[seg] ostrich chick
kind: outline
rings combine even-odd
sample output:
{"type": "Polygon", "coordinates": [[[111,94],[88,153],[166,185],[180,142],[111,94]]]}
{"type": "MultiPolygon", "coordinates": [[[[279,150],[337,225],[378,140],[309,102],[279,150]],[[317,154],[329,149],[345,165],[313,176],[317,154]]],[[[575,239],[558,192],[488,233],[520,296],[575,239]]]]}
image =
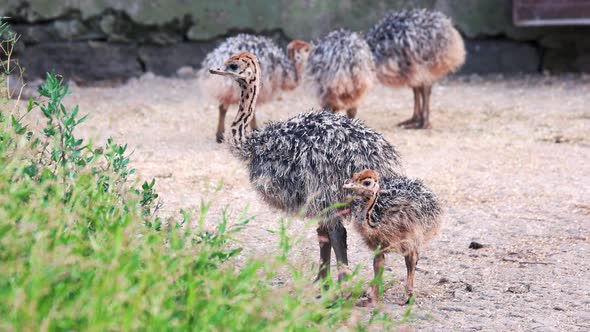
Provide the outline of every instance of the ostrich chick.
{"type": "Polygon", "coordinates": [[[303,213],[307,216],[322,218],[317,230],[320,249],[320,268],[317,279],[325,279],[329,268],[332,248],[337,258],[340,280],[346,273],[348,262],[346,249],[346,231],[342,224],[342,214],[329,207],[344,200],[346,196],[342,184],[354,172],[371,167],[387,177],[397,176],[401,171],[399,157],[394,147],[380,134],[365,126],[361,122],[326,111],[302,113],[286,121],[271,123],[261,130],[250,132],[247,127],[255,113],[256,101],[260,90],[261,72],[256,56],[246,51],[228,58],[222,67],[209,70],[213,74],[230,77],[238,83],[242,96],[236,116],[231,126],[232,137],[228,140],[232,153],[244,162],[249,172],[250,181],[254,188],[269,205],[293,213],[303,213]]]}
{"type": "Polygon", "coordinates": [[[408,86],[413,89],[414,97],[414,112],[412,118],[397,124],[405,128],[425,129],[431,127],[429,120],[430,106],[430,97],[433,84],[448,74],[457,70],[465,62],[465,52],[463,40],[459,33],[453,26],[451,20],[441,13],[424,10],[408,10],[389,14],[368,31],[366,38],[375,59],[377,78],[382,84],[393,87],[408,86]]]}
{"type": "MultiPolygon", "coordinates": [[[[419,252],[423,245],[437,233],[440,225],[440,216],[442,212],[436,197],[421,181],[404,177],[387,177],[380,179],[378,171],[367,169],[354,174],[352,178],[345,182],[344,188],[353,191],[353,200],[351,206],[355,229],[359,232],[367,246],[372,250],[377,250],[373,265],[376,279],[382,275],[383,270],[385,253],[393,251],[404,255],[407,269],[406,288],[407,299],[402,303],[407,303],[413,295],[414,279],[419,252]]],[[[377,303],[379,291],[377,283],[372,287],[369,297],[369,303],[377,303]]]]}
{"type": "MultiPolygon", "coordinates": [[[[261,70],[263,72],[261,86],[259,93],[259,101],[262,103],[270,101],[279,90],[291,90],[296,88],[303,74],[304,64],[312,46],[304,41],[296,40],[288,44],[289,59],[285,54],[270,38],[246,34],[241,34],[228,38],[215,49],[207,55],[202,63],[202,69],[199,75],[199,86],[219,102],[219,115],[216,136],[216,142],[222,143],[225,129],[225,116],[230,105],[239,103],[240,99],[239,91],[235,89],[231,80],[208,74],[208,68],[219,67],[231,55],[244,51],[251,52],[259,58],[261,70]]],[[[253,129],[257,129],[256,119],[254,117],[250,124],[253,129]]]]}
{"type": "Polygon", "coordinates": [[[339,29],[328,34],[315,45],[309,56],[306,66],[306,81],[310,82],[314,91],[320,100],[322,107],[334,111],[345,110],[350,118],[355,118],[357,111],[357,107],[373,84],[375,77],[375,67],[369,46],[360,34],[343,29],[339,29]]]}

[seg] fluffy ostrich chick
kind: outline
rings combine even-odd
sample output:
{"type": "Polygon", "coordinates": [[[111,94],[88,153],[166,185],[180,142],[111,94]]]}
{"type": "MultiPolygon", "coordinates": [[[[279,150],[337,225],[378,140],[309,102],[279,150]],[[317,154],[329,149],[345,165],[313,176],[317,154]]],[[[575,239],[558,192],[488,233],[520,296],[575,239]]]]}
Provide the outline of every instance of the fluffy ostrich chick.
{"type": "Polygon", "coordinates": [[[430,110],[430,97],[433,84],[450,73],[455,71],[465,62],[465,52],[463,40],[459,33],[453,26],[451,20],[441,13],[424,10],[409,10],[389,14],[368,31],[366,38],[375,59],[377,78],[382,84],[393,87],[407,86],[412,88],[414,95],[414,112],[411,118],[398,124],[404,128],[425,129],[431,127],[429,120],[430,110]]]}
{"type": "MultiPolygon", "coordinates": [[[[367,246],[372,250],[377,252],[373,264],[376,279],[382,275],[386,252],[396,252],[404,255],[407,269],[406,288],[407,299],[402,302],[406,303],[412,297],[416,267],[420,251],[426,242],[438,233],[442,211],[436,196],[421,181],[401,176],[380,178],[378,171],[367,169],[353,175],[351,179],[347,180],[343,187],[353,192],[353,199],[351,205],[354,227],[360,234],[367,246]]],[[[379,291],[376,283],[370,291],[368,304],[377,302],[379,291]]]]}
{"type": "Polygon", "coordinates": [[[322,107],[331,111],[346,110],[348,116],[353,119],[356,115],[358,106],[373,85],[375,78],[375,67],[369,46],[360,34],[343,29],[339,29],[330,33],[314,45],[305,67],[306,79],[314,92],[319,99],[322,107]]]}
{"type": "MultiPolygon", "coordinates": [[[[215,49],[206,56],[202,63],[202,69],[199,75],[199,85],[202,91],[214,97],[219,103],[219,115],[216,136],[216,142],[222,143],[225,129],[225,116],[230,105],[238,104],[240,100],[239,91],[235,88],[232,80],[222,77],[209,75],[208,68],[221,66],[226,59],[232,55],[245,51],[255,54],[260,62],[261,76],[262,80],[258,98],[260,103],[271,101],[280,90],[291,90],[297,87],[303,74],[305,62],[311,49],[311,45],[303,41],[295,40],[288,45],[288,56],[268,37],[245,34],[239,34],[233,37],[228,38],[215,49]]],[[[256,119],[254,117],[250,124],[253,129],[257,129],[256,119]]]]}

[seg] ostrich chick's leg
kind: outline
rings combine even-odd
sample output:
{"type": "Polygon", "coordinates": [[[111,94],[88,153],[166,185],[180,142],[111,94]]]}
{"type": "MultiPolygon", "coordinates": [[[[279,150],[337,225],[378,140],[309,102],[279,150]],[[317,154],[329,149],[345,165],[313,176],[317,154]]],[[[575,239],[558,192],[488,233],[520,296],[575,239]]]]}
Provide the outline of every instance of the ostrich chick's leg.
{"type": "Polygon", "coordinates": [[[329,232],[330,241],[336,257],[337,262],[338,274],[338,281],[342,281],[348,273],[347,245],[347,233],[345,228],[342,224],[340,220],[338,220],[333,229],[332,228],[329,232]]]}
{"type": "Polygon", "coordinates": [[[401,122],[397,125],[405,128],[408,126],[415,125],[416,123],[421,121],[422,115],[422,106],[421,104],[423,91],[424,90],[420,87],[416,88],[412,88],[414,97],[414,112],[411,118],[401,122]]]}
{"type": "Polygon", "coordinates": [[[374,273],[374,277],[373,284],[370,291],[369,296],[368,302],[362,304],[364,305],[377,304],[379,297],[379,284],[381,280],[383,274],[385,258],[385,253],[381,252],[374,257],[373,265],[374,273]]]}
{"type": "Polygon", "coordinates": [[[430,98],[432,90],[432,86],[427,86],[425,87],[424,87],[422,114],[422,121],[421,125],[418,129],[430,129],[431,127],[429,120],[430,106],[429,108],[430,102],[430,98]]]}
{"type": "Polygon", "coordinates": [[[357,109],[358,108],[354,107],[349,109],[346,111],[348,117],[352,119],[356,117],[357,113],[357,109]]]}
{"type": "Polygon", "coordinates": [[[328,101],[324,101],[322,105],[322,108],[325,110],[333,112],[337,112],[336,111],[328,101]]]}
{"type": "Polygon", "coordinates": [[[218,143],[222,143],[224,138],[225,124],[225,118],[228,108],[228,106],[220,103],[219,108],[219,114],[217,130],[216,135],[216,142],[218,143]]]}
{"type": "Polygon", "coordinates": [[[331,253],[331,243],[328,230],[322,226],[317,227],[318,240],[320,249],[320,266],[319,271],[317,277],[314,282],[322,281],[326,279],[330,267],[331,253]]]}
{"type": "Polygon", "coordinates": [[[407,270],[406,287],[406,293],[407,299],[399,304],[408,304],[413,295],[414,282],[417,263],[418,261],[418,253],[415,251],[410,251],[405,257],[406,266],[407,270]]]}

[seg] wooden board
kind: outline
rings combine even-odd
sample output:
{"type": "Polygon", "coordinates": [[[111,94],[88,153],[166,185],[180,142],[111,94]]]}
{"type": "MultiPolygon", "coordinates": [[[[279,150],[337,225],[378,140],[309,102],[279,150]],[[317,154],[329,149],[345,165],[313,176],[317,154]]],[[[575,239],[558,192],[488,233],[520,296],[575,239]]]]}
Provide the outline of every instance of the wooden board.
{"type": "Polygon", "coordinates": [[[515,25],[520,26],[538,26],[561,25],[590,25],[590,0],[513,0],[513,20],[515,25]]]}

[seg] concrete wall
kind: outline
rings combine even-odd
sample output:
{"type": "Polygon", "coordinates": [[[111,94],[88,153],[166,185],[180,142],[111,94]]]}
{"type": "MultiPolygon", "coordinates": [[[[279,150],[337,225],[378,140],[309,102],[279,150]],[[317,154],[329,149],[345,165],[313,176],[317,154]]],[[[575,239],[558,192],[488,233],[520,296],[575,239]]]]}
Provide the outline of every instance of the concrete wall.
{"type": "Polygon", "coordinates": [[[127,78],[148,71],[166,75],[174,74],[178,68],[185,65],[197,67],[205,54],[224,37],[240,31],[246,31],[270,35],[282,44],[293,38],[306,39],[317,38],[339,26],[363,31],[379,20],[385,11],[407,8],[426,8],[439,10],[451,16],[466,39],[469,52],[468,61],[463,70],[464,73],[563,71],[590,71],[590,27],[517,28],[511,22],[511,0],[384,0],[380,1],[338,0],[216,0],[26,0],[0,0],[0,15],[8,17],[15,30],[23,35],[18,57],[28,69],[28,77],[32,78],[52,69],[80,81],[127,78]]]}

